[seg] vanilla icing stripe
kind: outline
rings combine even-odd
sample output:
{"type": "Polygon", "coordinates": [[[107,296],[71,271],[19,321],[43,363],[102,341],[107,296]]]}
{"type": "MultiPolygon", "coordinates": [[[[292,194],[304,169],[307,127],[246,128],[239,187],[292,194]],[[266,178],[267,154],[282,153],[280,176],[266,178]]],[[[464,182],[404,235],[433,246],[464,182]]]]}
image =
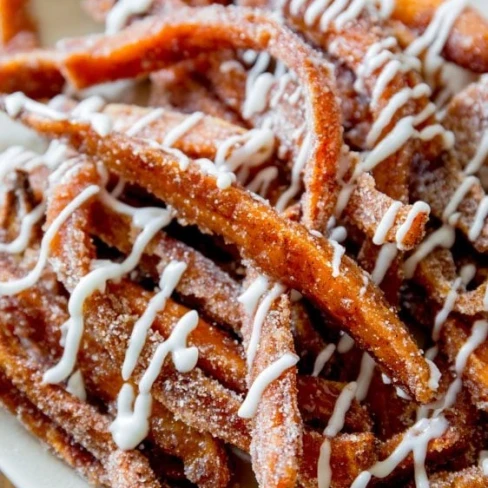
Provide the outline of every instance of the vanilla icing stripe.
{"type": "Polygon", "coordinates": [[[85,302],[95,291],[103,289],[107,281],[121,278],[136,268],[147,245],[161,229],[168,225],[172,219],[172,211],[151,207],[135,209],[133,220],[135,226],[143,229],[136,239],[132,251],[122,263],[109,262],[93,270],[82,278],[73,290],[68,303],[68,309],[70,316],[68,321],[66,341],[61,360],[53,367],[46,371],[43,378],[46,383],[58,383],[66,379],[73,371],[76,361],[84,330],[83,306],[85,302]]]}
{"type": "Polygon", "coordinates": [[[0,296],[10,296],[21,292],[31,287],[39,280],[48,260],[51,244],[56,235],[62,226],[71,216],[71,215],[85,203],[100,192],[100,187],[95,185],[91,185],[73,199],[59,214],[53,221],[43,236],[38,259],[34,268],[25,276],[18,279],[0,283],[0,296]]]}
{"type": "Polygon", "coordinates": [[[249,389],[248,393],[238,412],[238,415],[243,418],[252,418],[256,413],[262,396],[267,387],[280,377],[284,372],[297,364],[299,359],[296,355],[289,353],[285,353],[285,354],[265,368],[256,378],[249,389]]]}

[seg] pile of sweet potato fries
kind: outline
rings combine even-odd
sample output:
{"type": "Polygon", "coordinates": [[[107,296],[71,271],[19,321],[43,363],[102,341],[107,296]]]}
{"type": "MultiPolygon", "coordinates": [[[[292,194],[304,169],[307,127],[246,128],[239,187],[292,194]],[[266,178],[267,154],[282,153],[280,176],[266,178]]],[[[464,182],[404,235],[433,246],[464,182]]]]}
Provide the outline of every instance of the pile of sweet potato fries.
{"type": "Polygon", "coordinates": [[[204,488],[237,486],[237,458],[250,462],[260,488],[488,487],[488,77],[488,23],[463,0],[242,0],[233,5],[205,0],[85,0],[84,9],[105,27],[105,33],[60,40],[55,48],[40,47],[36,21],[26,0],[0,0],[0,112],[3,132],[21,124],[33,132],[43,150],[25,145],[8,146],[0,156],[0,404],[93,485],[118,488],[198,486],[204,488]],[[115,82],[125,87],[123,97],[117,99],[115,82]]]}

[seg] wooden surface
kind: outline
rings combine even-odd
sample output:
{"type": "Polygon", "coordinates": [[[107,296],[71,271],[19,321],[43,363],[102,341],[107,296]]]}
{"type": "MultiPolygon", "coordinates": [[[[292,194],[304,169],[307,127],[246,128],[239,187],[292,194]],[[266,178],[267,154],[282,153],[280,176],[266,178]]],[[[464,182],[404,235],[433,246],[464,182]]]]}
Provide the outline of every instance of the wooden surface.
{"type": "Polygon", "coordinates": [[[0,488],[14,488],[14,487],[0,472],[0,488]]]}

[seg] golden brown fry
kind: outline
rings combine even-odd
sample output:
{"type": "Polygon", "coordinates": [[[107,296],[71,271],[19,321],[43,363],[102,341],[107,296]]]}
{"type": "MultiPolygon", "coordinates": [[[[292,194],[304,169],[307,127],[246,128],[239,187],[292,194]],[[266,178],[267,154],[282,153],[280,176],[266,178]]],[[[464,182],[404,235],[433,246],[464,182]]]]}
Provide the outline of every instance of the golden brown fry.
{"type": "MultiPolygon", "coordinates": [[[[245,367],[242,348],[235,344],[235,340],[215,327],[200,319],[197,328],[188,336],[189,344],[199,348],[199,365],[202,369],[228,387],[238,392],[243,392],[245,388],[245,367]]],[[[144,291],[142,287],[125,280],[117,284],[110,284],[109,292],[116,296],[126,297],[126,304],[129,310],[136,316],[141,316],[147,306],[152,294],[144,291]]],[[[159,313],[152,325],[153,330],[158,332],[164,338],[168,338],[174,326],[181,317],[190,310],[169,299],[163,313],[159,313]]]]}
{"type": "MultiPolygon", "coordinates": [[[[476,72],[483,73],[488,71],[488,24],[484,17],[475,9],[467,7],[454,24],[452,32],[448,39],[443,51],[444,56],[449,60],[461,66],[476,72]]],[[[438,7],[442,4],[444,0],[396,0],[393,18],[398,20],[416,32],[424,32],[431,21],[438,7]]]]}
{"type": "MultiPolygon", "coordinates": [[[[241,127],[218,118],[207,115],[174,143],[174,147],[190,157],[214,159],[221,144],[232,137],[245,135],[248,131],[241,127]]],[[[164,110],[160,117],[137,133],[137,137],[150,139],[162,144],[167,133],[172,129],[186,120],[189,116],[180,112],[169,110],[164,110]]],[[[116,127],[120,132],[124,132],[133,126],[135,122],[151,111],[150,109],[129,105],[117,104],[109,104],[101,111],[116,120],[116,127]]],[[[242,143],[233,145],[233,149],[239,147],[242,143]]]]}
{"type": "Polygon", "coordinates": [[[368,350],[394,381],[406,389],[420,402],[429,402],[433,393],[428,386],[430,370],[412,339],[396,315],[386,304],[381,294],[372,283],[368,284],[365,294],[359,303],[360,290],[364,287],[363,273],[352,260],[344,255],[338,276],[334,277],[332,267],[334,248],[327,240],[310,234],[303,226],[280,218],[273,209],[234,185],[223,191],[217,187],[215,177],[204,175],[195,163],[185,171],[181,171],[177,158],[122,135],[114,133],[102,138],[86,125],[67,121],[47,121],[23,111],[21,120],[42,133],[57,137],[66,137],[77,148],[102,160],[109,169],[130,182],[136,182],[175,208],[186,221],[198,224],[204,231],[215,232],[236,245],[240,250],[244,258],[249,258],[257,268],[271,277],[302,293],[317,305],[338,319],[360,346],[368,350]],[[117,162],[123,159],[127,164],[122,168],[117,162]]]}
{"type": "MultiPolygon", "coordinates": [[[[302,449],[302,421],[298,410],[297,389],[297,375],[296,366],[287,370],[267,387],[260,400],[257,412],[251,422],[251,433],[252,439],[250,448],[253,468],[260,486],[288,488],[296,487],[299,465],[299,459],[302,449]]],[[[290,300],[287,294],[283,294],[272,303],[262,325],[256,352],[250,365],[248,363],[248,389],[252,386],[258,375],[286,353],[295,354],[290,321],[290,300]]],[[[249,355],[249,347],[254,325],[254,317],[246,317],[242,329],[243,343],[249,355]]],[[[248,286],[258,277],[258,273],[250,268],[246,282],[248,286]]]]}
{"type": "Polygon", "coordinates": [[[64,72],[77,87],[86,86],[103,81],[129,77],[154,71],[182,58],[182,53],[190,57],[203,52],[225,48],[265,50],[295,71],[305,93],[305,103],[308,119],[308,127],[311,138],[308,162],[305,172],[305,183],[306,191],[303,203],[304,218],[308,226],[323,228],[333,211],[338,187],[335,176],[342,144],[342,134],[338,106],[329,69],[313,50],[287,29],[267,15],[250,10],[228,7],[211,6],[192,10],[183,8],[163,18],[155,18],[139,22],[128,28],[122,34],[99,40],[89,46],[86,40],[75,40],[68,44],[69,51],[64,60],[64,72]]]}
{"type": "MultiPolygon", "coordinates": [[[[439,219],[443,219],[445,210],[448,205],[453,199],[455,192],[466,179],[458,160],[452,155],[446,153],[443,164],[420,168],[412,174],[412,196],[425,201],[430,205],[432,214],[439,219]]],[[[460,216],[453,224],[467,237],[476,217],[476,211],[486,194],[480,182],[473,180],[469,190],[456,209],[460,216]]],[[[482,227],[481,233],[473,242],[473,246],[480,252],[486,252],[488,248],[488,225],[485,221],[482,227]]]]}
{"type": "Polygon", "coordinates": [[[41,50],[34,50],[24,53],[11,54],[0,56],[0,92],[9,93],[20,91],[33,98],[49,98],[61,93],[65,82],[64,78],[59,69],[59,54],[53,51],[41,50]]]}
{"type": "MultiPolygon", "coordinates": [[[[360,178],[344,211],[344,215],[355,225],[363,231],[368,237],[372,238],[385,213],[394,200],[376,189],[373,177],[368,174],[363,174],[360,178]]],[[[174,146],[191,157],[206,157],[210,159],[214,159],[220,144],[230,137],[246,134],[246,130],[213,117],[204,117],[201,122],[184,134],[175,142],[174,146]]],[[[137,134],[140,137],[162,142],[166,133],[184,120],[187,116],[167,109],[158,120],[148,125],[137,134]]],[[[150,109],[120,104],[110,104],[103,109],[103,113],[108,114],[116,120],[117,129],[122,132],[128,129],[140,118],[149,113],[150,109]]],[[[428,214],[420,211],[413,221],[404,238],[403,243],[406,250],[414,248],[424,237],[428,214]]],[[[386,237],[386,242],[396,242],[396,232],[405,221],[412,207],[408,205],[402,205],[396,217],[393,225],[386,237]]]]}
{"type": "MultiPolygon", "coordinates": [[[[359,179],[358,184],[352,194],[344,213],[346,217],[369,237],[372,238],[377,228],[386,212],[393,202],[393,199],[375,188],[375,182],[372,176],[368,174],[365,174],[359,179]]],[[[410,250],[416,247],[423,240],[425,233],[425,227],[430,214],[420,211],[413,221],[406,234],[402,242],[405,250],[410,250]]],[[[386,238],[386,242],[396,242],[396,233],[401,226],[405,221],[412,207],[411,205],[403,205],[400,209],[396,217],[393,225],[388,232],[386,238]]]]}

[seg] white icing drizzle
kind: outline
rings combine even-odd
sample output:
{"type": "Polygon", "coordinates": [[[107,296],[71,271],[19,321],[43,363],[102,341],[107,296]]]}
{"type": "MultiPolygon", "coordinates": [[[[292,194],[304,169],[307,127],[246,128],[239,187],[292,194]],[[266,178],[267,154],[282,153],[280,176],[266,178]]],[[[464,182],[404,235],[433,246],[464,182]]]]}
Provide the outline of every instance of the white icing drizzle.
{"type": "Polygon", "coordinates": [[[357,380],[357,388],[355,398],[359,401],[363,401],[367,396],[371,382],[372,381],[376,363],[368,353],[363,353],[361,361],[360,370],[357,380]]]}
{"type": "Polygon", "coordinates": [[[251,168],[259,165],[267,160],[273,153],[275,142],[275,138],[273,132],[268,129],[253,129],[241,135],[231,136],[220,144],[215,157],[215,166],[220,167],[224,166],[230,171],[234,172],[243,165],[247,168],[251,168]]]}
{"type": "Polygon", "coordinates": [[[31,160],[36,158],[36,154],[30,151],[25,150],[22,146],[12,146],[0,154],[0,189],[3,189],[6,178],[12,171],[22,166],[31,160]]]}
{"type": "Polygon", "coordinates": [[[430,374],[429,380],[428,382],[428,386],[431,390],[435,391],[438,389],[441,376],[441,372],[440,371],[436,365],[431,359],[427,358],[426,359],[427,365],[429,366],[430,374]]]}
{"type": "Polygon", "coordinates": [[[398,44],[396,38],[392,37],[387,37],[371,45],[366,54],[363,63],[358,67],[357,76],[354,87],[357,92],[363,91],[365,87],[364,82],[365,78],[377,69],[378,69],[382,66],[394,56],[390,49],[396,47],[398,44]]]}
{"type": "Polygon", "coordinates": [[[286,289],[282,284],[276,283],[263,299],[257,308],[253,322],[251,335],[246,353],[248,368],[252,365],[258,349],[262,327],[272,305],[285,291],[286,289]]]}
{"type": "Polygon", "coordinates": [[[123,450],[128,450],[135,449],[139,443],[147,437],[150,428],[149,422],[152,406],[152,398],[150,394],[140,394],[135,398],[133,387],[126,382],[119,393],[117,400],[117,415],[110,427],[110,431],[114,441],[119,448],[123,450]]]}
{"type": "Polygon", "coordinates": [[[442,327],[452,310],[458,296],[458,289],[463,285],[465,286],[469,284],[476,274],[476,267],[470,263],[461,268],[458,278],[455,279],[448,293],[444,304],[442,308],[438,313],[435,318],[434,326],[432,336],[433,340],[437,342],[439,338],[442,327]]]}
{"type": "Polygon", "coordinates": [[[353,348],[355,343],[353,338],[346,333],[344,332],[341,337],[337,345],[337,350],[340,354],[344,354],[348,352],[353,348]]]}
{"type": "Polygon", "coordinates": [[[313,369],[312,376],[317,377],[319,376],[326,364],[330,359],[336,350],[336,346],[333,344],[328,344],[318,355],[314,363],[314,367],[313,369]]]}
{"type": "Polygon", "coordinates": [[[107,281],[121,278],[122,276],[131,272],[138,264],[146,246],[160,230],[171,222],[172,216],[172,211],[151,207],[135,209],[133,217],[133,225],[143,229],[136,239],[132,251],[122,263],[110,262],[93,270],[82,278],[71,293],[68,305],[70,315],[65,347],[61,360],[44,374],[43,380],[47,383],[59,383],[70,375],[75,365],[84,329],[83,309],[85,300],[97,290],[103,291],[107,281]]]}
{"type": "Polygon", "coordinates": [[[376,146],[356,167],[353,176],[355,180],[361,174],[372,170],[382,162],[394,154],[407,142],[414,137],[424,140],[429,140],[438,135],[445,135],[445,145],[447,149],[453,144],[452,134],[448,135],[449,133],[441,126],[437,124],[432,133],[432,126],[424,129],[420,132],[415,129],[416,119],[414,116],[407,116],[398,121],[394,129],[385,136],[376,146]]]}
{"type": "MultiPolygon", "coordinates": [[[[164,109],[160,108],[155,108],[146,114],[134,123],[126,132],[128,136],[132,137],[157,120],[164,114],[164,109]]],[[[169,144],[170,147],[173,144],[169,144]]]]}
{"type": "Polygon", "coordinates": [[[290,201],[292,199],[297,195],[300,189],[301,181],[301,175],[305,167],[308,157],[312,140],[310,132],[305,137],[302,143],[299,151],[292,168],[290,187],[281,195],[276,204],[276,208],[280,213],[286,208],[290,201]]]}
{"type": "Polygon", "coordinates": [[[250,118],[253,114],[261,112],[265,108],[268,94],[276,78],[270,73],[265,72],[269,65],[271,58],[268,53],[263,52],[258,55],[253,51],[254,57],[248,56],[249,51],[244,52],[244,61],[252,63],[255,59],[255,62],[248,74],[246,82],[246,93],[243,108],[243,118],[250,118]]]}
{"type": "Polygon", "coordinates": [[[475,241],[481,234],[484,224],[485,220],[488,215],[488,196],[483,197],[483,198],[478,206],[474,219],[471,225],[468,233],[468,237],[471,242],[475,241]]]}
{"type": "Polygon", "coordinates": [[[110,428],[114,440],[118,447],[124,450],[134,449],[148,436],[152,402],[151,389],[160,373],[166,358],[170,353],[176,369],[183,373],[191,371],[196,366],[198,359],[198,350],[195,346],[187,347],[188,335],[198,326],[198,315],[196,311],[190,311],[179,320],[169,338],[158,346],[150,363],[139,384],[139,393],[135,399],[133,387],[129,383],[124,384],[119,394],[117,402],[117,415],[110,428]]]}
{"type": "Polygon", "coordinates": [[[448,317],[454,307],[456,300],[458,296],[458,290],[462,283],[462,278],[458,276],[454,281],[447,295],[443,306],[441,310],[436,314],[432,335],[432,339],[437,342],[439,340],[441,329],[448,317]]]}
{"type": "Polygon", "coordinates": [[[201,158],[194,161],[200,168],[204,173],[216,177],[216,183],[218,188],[224,190],[228,188],[236,181],[236,177],[234,173],[228,171],[222,168],[217,168],[214,163],[210,160],[205,158],[201,158]]]}
{"type": "Polygon", "coordinates": [[[480,467],[482,471],[484,476],[488,476],[488,450],[481,450],[479,454],[479,467],[480,467]]]}
{"type": "Polygon", "coordinates": [[[347,230],[345,227],[341,226],[336,226],[338,227],[335,227],[330,230],[329,239],[335,241],[339,243],[341,243],[345,241],[347,237],[347,230]]]}
{"type": "MultiPolygon", "coordinates": [[[[5,104],[7,113],[10,117],[14,118],[19,115],[24,108],[40,116],[49,118],[55,120],[67,120],[67,114],[54,110],[49,106],[35,101],[29,98],[19,91],[13,94],[5,97],[5,104]]],[[[77,110],[78,106],[74,110],[73,117],[81,121],[89,122],[94,130],[101,136],[105,136],[112,130],[112,121],[108,115],[96,113],[91,113],[91,110],[98,107],[100,103],[100,97],[93,97],[80,103],[81,107],[77,110]]]]}
{"type": "Polygon", "coordinates": [[[248,190],[262,196],[266,195],[269,189],[271,182],[275,180],[278,176],[278,168],[274,166],[264,168],[257,173],[255,177],[251,180],[247,186],[248,190]]]}
{"type": "Polygon", "coordinates": [[[412,401],[412,398],[399,387],[395,387],[395,391],[398,397],[405,400],[410,401],[412,401]]]}
{"type": "Polygon", "coordinates": [[[224,74],[229,73],[233,71],[244,71],[244,67],[243,66],[239,61],[233,60],[229,60],[222,63],[219,68],[219,71],[224,74]]]}
{"type": "Polygon", "coordinates": [[[402,440],[388,458],[375,464],[367,471],[363,471],[355,480],[350,488],[365,488],[373,476],[380,478],[386,478],[412,451],[414,459],[415,483],[418,488],[428,488],[429,484],[427,474],[425,468],[425,460],[428,444],[432,440],[438,438],[444,434],[449,425],[444,416],[440,416],[432,419],[422,419],[412,426],[405,434],[402,440]]]}
{"type": "Polygon", "coordinates": [[[340,272],[340,267],[343,256],[345,252],[345,247],[344,247],[333,239],[329,239],[329,242],[332,246],[334,251],[332,261],[332,277],[335,278],[339,276],[340,272]]]}
{"type": "Polygon", "coordinates": [[[255,312],[257,308],[259,302],[263,296],[268,290],[269,286],[269,281],[266,276],[260,275],[254,280],[242,294],[238,297],[238,301],[242,304],[247,315],[252,316],[255,312]]]}
{"type": "Polygon", "coordinates": [[[317,469],[318,488],[329,488],[331,483],[332,477],[332,472],[330,464],[331,450],[331,444],[329,439],[326,437],[321,445],[317,469]]]}
{"type": "Polygon", "coordinates": [[[87,201],[99,192],[100,188],[95,185],[91,185],[84,190],[73,199],[59,214],[54,220],[49,227],[42,238],[38,260],[34,268],[25,276],[18,279],[0,283],[0,296],[10,296],[21,292],[31,287],[38,281],[47,262],[52,241],[61,227],[72,214],[87,201]]]}
{"type": "Polygon", "coordinates": [[[474,176],[469,176],[465,178],[464,177],[461,183],[452,196],[448,204],[444,210],[443,214],[443,218],[446,222],[457,209],[468,193],[474,185],[479,184],[479,179],[474,176]]]}
{"type": "Polygon", "coordinates": [[[299,359],[296,355],[290,353],[286,353],[271,364],[258,375],[249,389],[247,395],[238,412],[238,415],[242,418],[252,418],[256,414],[260,400],[265,390],[271,383],[279,378],[284,372],[298,363],[299,359]]]}
{"type": "Polygon", "coordinates": [[[57,120],[61,120],[65,119],[65,115],[61,112],[52,109],[46,105],[35,101],[29,98],[21,92],[16,92],[5,97],[5,107],[8,115],[13,118],[17,117],[24,108],[40,116],[57,120]]]}
{"type": "Polygon", "coordinates": [[[290,13],[295,16],[298,15],[299,12],[301,8],[305,5],[306,1],[307,0],[292,0],[290,3],[290,13]]]}
{"type": "Polygon", "coordinates": [[[464,170],[464,175],[472,175],[477,173],[483,165],[488,157],[488,131],[485,131],[475,154],[466,166],[464,170]]]}
{"type": "Polygon", "coordinates": [[[147,334],[158,313],[164,310],[168,299],[174,291],[187,267],[186,263],[178,261],[171,261],[165,268],[160,278],[159,285],[161,291],[152,297],[142,315],[137,321],[134,326],[124,360],[122,371],[122,378],[126,381],[131,377],[146,341],[147,334]]]}
{"type": "Polygon", "coordinates": [[[413,254],[404,262],[404,274],[407,279],[411,279],[415,272],[417,265],[437,247],[450,248],[454,245],[455,239],[455,232],[452,226],[445,224],[427,237],[418,247],[414,254],[413,254]]]}
{"type": "Polygon", "coordinates": [[[76,370],[70,377],[67,383],[66,390],[73,395],[83,402],[86,401],[87,397],[85,386],[82,374],[80,370],[76,370]]]}
{"type": "Polygon", "coordinates": [[[430,206],[426,203],[422,201],[416,201],[409,212],[405,221],[398,229],[396,235],[396,240],[397,246],[399,250],[405,250],[403,243],[415,220],[420,214],[425,214],[430,215],[430,206]]]}
{"type": "Polygon", "coordinates": [[[356,382],[350,382],[344,387],[339,396],[334,407],[334,410],[324,431],[324,435],[331,437],[335,437],[343,428],[345,420],[345,416],[351,405],[355,397],[358,386],[356,382]]]}
{"type": "Polygon", "coordinates": [[[167,355],[171,353],[174,365],[177,370],[182,373],[186,373],[194,369],[198,360],[198,350],[195,346],[187,347],[188,336],[198,325],[199,317],[197,311],[193,310],[186,313],[178,322],[169,338],[158,346],[150,363],[140,382],[139,386],[141,393],[149,393],[153,385],[160,373],[167,355]]]}
{"type": "Polygon", "coordinates": [[[82,119],[87,118],[92,114],[101,110],[105,104],[105,100],[101,97],[95,95],[84,100],[78,103],[75,108],[71,112],[72,117],[78,117],[82,119]]]}
{"type": "Polygon", "coordinates": [[[438,7],[432,20],[423,34],[419,37],[407,48],[406,52],[411,55],[418,57],[425,51],[427,51],[424,57],[424,70],[428,81],[432,84],[436,75],[440,70],[444,62],[441,53],[446,43],[452,28],[458,17],[468,4],[468,0],[448,0],[438,7]]]}
{"type": "Polygon", "coordinates": [[[43,218],[46,207],[45,203],[41,203],[30,212],[22,218],[19,235],[12,241],[8,243],[0,243],[0,252],[3,252],[11,254],[21,253],[25,251],[29,243],[34,226],[43,218]]]}
{"type": "Polygon", "coordinates": [[[204,114],[201,112],[195,112],[183,121],[168,132],[165,137],[162,144],[163,146],[170,147],[174,145],[178,140],[194,127],[204,118],[204,114]]]}
{"type": "Polygon", "coordinates": [[[484,320],[477,320],[472,327],[471,334],[469,338],[459,351],[456,357],[454,370],[458,376],[462,375],[466,367],[469,357],[479,346],[485,342],[488,336],[488,321],[484,320]]]}
{"type": "Polygon", "coordinates": [[[108,14],[106,20],[105,33],[111,35],[116,33],[125,27],[130,17],[134,15],[140,15],[146,13],[152,5],[153,0],[118,0],[108,14]]]}
{"type": "Polygon", "coordinates": [[[275,71],[275,77],[278,78],[278,85],[277,89],[275,93],[272,97],[270,101],[270,108],[274,108],[278,105],[282,98],[285,92],[288,85],[293,79],[292,73],[286,73],[281,76],[277,76],[275,71]]]}
{"type": "Polygon", "coordinates": [[[398,253],[396,245],[392,243],[385,243],[381,248],[379,252],[376,260],[374,269],[371,276],[372,281],[377,285],[381,284],[385,277],[387,272],[398,253]]]}
{"type": "Polygon", "coordinates": [[[402,202],[394,201],[390,206],[383,216],[377,228],[373,237],[373,243],[376,245],[382,245],[385,241],[388,233],[394,225],[396,217],[398,213],[402,206],[402,202]]]}
{"type": "Polygon", "coordinates": [[[330,438],[336,436],[342,429],[344,425],[346,415],[355,397],[357,389],[357,383],[351,382],[344,387],[336,401],[333,412],[324,431],[325,438],[321,446],[317,468],[318,488],[329,488],[332,477],[332,472],[330,464],[331,450],[330,438]]]}

